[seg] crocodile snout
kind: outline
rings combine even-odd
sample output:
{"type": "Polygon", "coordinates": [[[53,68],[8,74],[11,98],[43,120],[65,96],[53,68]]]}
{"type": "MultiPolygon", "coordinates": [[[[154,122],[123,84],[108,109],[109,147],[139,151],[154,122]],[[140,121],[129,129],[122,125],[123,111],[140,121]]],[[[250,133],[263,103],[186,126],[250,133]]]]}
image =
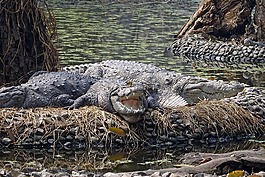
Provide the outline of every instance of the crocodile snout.
{"type": "Polygon", "coordinates": [[[147,101],[145,97],[145,90],[143,86],[144,85],[139,85],[135,84],[127,87],[121,87],[111,94],[111,102],[113,109],[117,112],[126,120],[131,123],[135,123],[139,121],[140,119],[140,114],[144,113],[147,107],[147,101]]]}

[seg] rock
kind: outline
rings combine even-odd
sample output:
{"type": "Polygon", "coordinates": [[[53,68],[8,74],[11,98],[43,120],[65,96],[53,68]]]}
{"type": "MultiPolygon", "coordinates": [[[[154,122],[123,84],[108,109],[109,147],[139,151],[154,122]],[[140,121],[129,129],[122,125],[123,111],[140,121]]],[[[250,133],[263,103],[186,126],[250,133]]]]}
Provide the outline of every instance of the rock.
{"type": "Polygon", "coordinates": [[[60,177],[70,177],[71,175],[69,173],[65,172],[60,172],[57,174],[53,176],[60,177]]]}
{"type": "Polygon", "coordinates": [[[44,170],[40,172],[41,174],[41,176],[45,177],[43,176],[48,176],[52,177],[53,175],[45,170],[44,170]]]}
{"type": "Polygon", "coordinates": [[[42,136],[34,135],[33,138],[34,142],[38,141],[42,139],[42,136]]]}
{"type": "Polygon", "coordinates": [[[69,134],[66,138],[67,140],[72,141],[73,141],[74,138],[70,135],[69,134]]]}
{"type": "Polygon", "coordinates": [[[86,138],[82,135],[76,135],[75,138],[76,139],[80,141],[84,141],[85,139],[86,138]]]}
{"type": "Polygon", "coordinates": [[[15,176],[21,176],[22,175],[21,172],[20,173],[18,169],[14,169],[12,170],[5,175],[8,176],[12,176],[10,177],[15,176]]]}
{"type": "Polygon", "coordinates": [[[7,145],[11,143],[13,141],[9,138],[3,138],[2,140],[3,144],[7,145]]]}
{"type": "Polygon", "coordinates": [[[260,173],[254,173],[254,175],[258,175],[262,177],[265,177],[265,172],[263,171],[258,172],[260,173]]]}
{"type": "Polygon", "coordinates": [[[161,173],[160,172],[156,172],[152,174],[151,177],[160,177],[161,175],[161,173]]]}
{"type": "Polygon", "coordinates": [[[66,142],[65,144],[64,142],[64,147],[65,149],[69,149],[70,151],[72,144],[71,142],[66,142]]]}
{"type": "Polygon", "coordinates": [[[53,144],[54,143],[54,139],[49,139],[47,140],[49,144],[53,144]]]}
{"type": "Polygon", "coordinates": [[[44,129],[41,128],[37,128],[36,133],[36,135],[44,135],[44,129]]]}
{"type": "Polygon", "coordinates": [[[120,177],[131,177],[131,175],[130,175],[126,173],[127,174],[124,174],[120,177]]]}
{"type": "Polygon", "coordinates": [[[176,136],[176,139],[179,141],[184,141],[188,139],[183,136],[176,136]]]}
{"type": "Polygon", "coordinates": [[[2,169],[0,169],[0,174],[1,176],[5,176],[6,174],[6,170],[2,169]]]}

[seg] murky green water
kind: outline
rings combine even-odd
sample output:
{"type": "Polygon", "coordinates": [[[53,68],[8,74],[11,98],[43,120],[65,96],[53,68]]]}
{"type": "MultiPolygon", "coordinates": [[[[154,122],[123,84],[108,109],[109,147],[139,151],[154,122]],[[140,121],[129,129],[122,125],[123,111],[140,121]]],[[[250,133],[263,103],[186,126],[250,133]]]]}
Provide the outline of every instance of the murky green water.
{"type": "Polygon", "coordinates": [[[187,21],[189,15],[191,15],[196,6],[196,3],[191,3],[175,1],[171,1],[167,3],[162,1],[148,2],[138,1],[142,3],[123,1],[115,3],[100,3],[92,0],[85,8],[54,9],[57,21],[60,45],[59,52],[62,65],[95,62],[111,59],[130,60],[139,61],[147,63],[152,63],[163,67],[172,68],[170,61],[164,55],[164,51],[170,44],[173,40],[173,37],[181,26],[187,21]]]}

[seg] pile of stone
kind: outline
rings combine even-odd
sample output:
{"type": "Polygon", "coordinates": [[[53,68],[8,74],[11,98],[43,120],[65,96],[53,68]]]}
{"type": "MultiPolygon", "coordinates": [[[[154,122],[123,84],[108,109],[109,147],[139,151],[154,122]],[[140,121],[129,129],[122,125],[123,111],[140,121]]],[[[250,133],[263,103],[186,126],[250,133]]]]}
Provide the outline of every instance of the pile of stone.
{"type": "Polygon", "coordinates": [[[149,110],[142,116],[142,120],[136,124],[129,124],[120,117],[116,115],[109,113],[97,107],[86,107],[76,110],[66,110],[62,108],[47,108],[25,109],[0,109],[1,118],[0,123],[0,147],[39,148],[37,147],[48,148],[63,148],[67,149],[98,148],[108,148],[125,147],[134,148],[146,146],[160,147],[167,146],[174,146],[178,144],[190,144],[196,142],[204,143],[227,142],[232,140],[243,139],[263,135],[265,126],[260,119],[255,117],[247,111],[235,105],[219,101],[203,101],[194,106],[177,108],[168,110],[149,110]]]}

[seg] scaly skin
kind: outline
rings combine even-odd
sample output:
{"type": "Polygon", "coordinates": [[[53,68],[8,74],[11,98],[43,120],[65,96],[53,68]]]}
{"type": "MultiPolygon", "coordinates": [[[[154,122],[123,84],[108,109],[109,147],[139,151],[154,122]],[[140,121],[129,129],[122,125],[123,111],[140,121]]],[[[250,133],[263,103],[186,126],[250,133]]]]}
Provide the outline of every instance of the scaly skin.
{"type": "Polygon", "coordinates": [[[107,60],[99,63],[89,64],[85,64],[81,65],[64,67],[63,70],[71,72],[78,73],[90,76],[94,76],[100,78],[110,78],[108,77],[123,78],[129,80],[143,83],[158,90],[157,93],[160,98],[165,97],[171,97],[167,95],[174,95],[183,97],[189,104],[193,104],[203,99],[210,99],[208,100],[216,99],[218,100],[227,97],[235,96],[238,92],[242,91],[245,86],[244,84],[237,82],[233,82],[227,83],[223,81],[212,81],[204,78],[187,76],[174,72],[163,69],[150,64],[145,64],[132,61],[111,60],[107,60]]]}
{"type": "Polygon", "coordinates": [[[104,78],[98,81],[93,85],[91,87],[88,92],[77,99],[74,102],[69,108],[71,109],[78,108],[85,105],[93,105],[101,107],[105,110],[112,112],[116,112],[120,114],[124,119],[131,123],[137,123],[140,119],[140,115],[145,112],[146,108],[168,108],[174,106],[184,106],[188,104],[182,97],[174,94],[170,94],[162,92],[163,91],[158,92],[158,89],[152,85],[149,85],[142,82],[137,82],[124,79],[119,79],[115,77],[113,78],[104,78]]]}
{"type": "Polygon", "coordinates": [[[88,64],[84,64],[72,66],[67,66],[62,69],[65,71],[67,71],[78,74],[82,74],[97,77],[103,78],[116,77],[123,77],[129,79],[139,76],[140,74],[149,73],[153,73],[157,72],[164,71],[164,70],[151,64],[146,64],[132,61],[120,60],[106,60],[108,61],[103,61],[98,63],[88,64]]]}
{"type": "Polygon", "coordinates": [[[210,65],[227,66],[243,64],[249,64],[257,66],[264,66],[265,62],[265,48],[263,43],[263,45],[248,39],[245,40],[245,44],[249,44],[248,45],[220,42],[214,42],[206,39],[199,35],[189,35],[191,36],[186,36],[175,40],[171,46],[170,49],[174,55],[178,56],[182,56],[188,59],[199,62],[204,62],[210,64],[210,65]]]}
{"type": "Polygon", "coordinates": [[[236,96],[228,98],[226,98],[223,100],[230,103],[234,103],[239,106],[249,111],[253,114],[260,117],[263,121],[265,124],[265,91],[261,89],[253,87],[249,87],[251,88],[246,88],[241,92],[236,95],[236,96]]]}
{"type": "Polygon", "coordinates": [[[116,112],[123,116],[129,122],[134,123],[139,120],[139,115],[143,113],[147,108],[155,108],[159,107],[166,108],[186,105],[196,103],[203,99],[221,99],[234,96],[243,89],[246,85],[236,82],[226,83],[222,81],[212,81],[198,77],[185,76],[180,74],[162,69],[152,65],[148,65],[134,62],[124,61],[108,61],[91,65],[80,75],[67,72],[45,73],[36,73],[27,83],[14,87],[2,88],[0,91],[0,102],[1,107],[21,107],[26,108],[31,107],[60,106],[72,108],[79,108],[80,106],[91,105],[99,106],[108,111],[112,112],[116,112]],[[96,71],[97,75],[90,74],[98,78],[91,77],[87,72],[96,71]],[[97,70],[91,70],[91,68],[97,68],[97,70]],[[117,70],[118,66],[121,69],[117,70]]]}
{"type": "Polygon", "coordinates": [[[87,105],[93,105],[102,107],[103,109],[114,113],[118,113],[129,122],[134,123],[139,120],[139,115],[143,113],[147,109],[148,105],[145,93],[145,89],[144,85],[135,83],[129,84],[124,80],[112,79],[100,80],[87,76],[75,74],[67,72],[37,72],[31,77],[27,83],[17,86],[2,88],[0,90],[0,108],[9,107],[25,108],[44,107],[64,107],[72,109],[87,105]]]}
{"type": "Polygon", "coordinates": [[[40,107],[52,106],[59,107],[68,106],[72,104],[76,98],[86,93],[92,84],[94,84],[96,80],[93,78],[86,76],[76,75],[71,73],[65,72],[50,72],[52,73],[44,72],[37,72],[31,77],[27,83],[22,84],[18,86],[6,87],[0,89],[0,108],[9,107],[27,108],[40,107]]]}

